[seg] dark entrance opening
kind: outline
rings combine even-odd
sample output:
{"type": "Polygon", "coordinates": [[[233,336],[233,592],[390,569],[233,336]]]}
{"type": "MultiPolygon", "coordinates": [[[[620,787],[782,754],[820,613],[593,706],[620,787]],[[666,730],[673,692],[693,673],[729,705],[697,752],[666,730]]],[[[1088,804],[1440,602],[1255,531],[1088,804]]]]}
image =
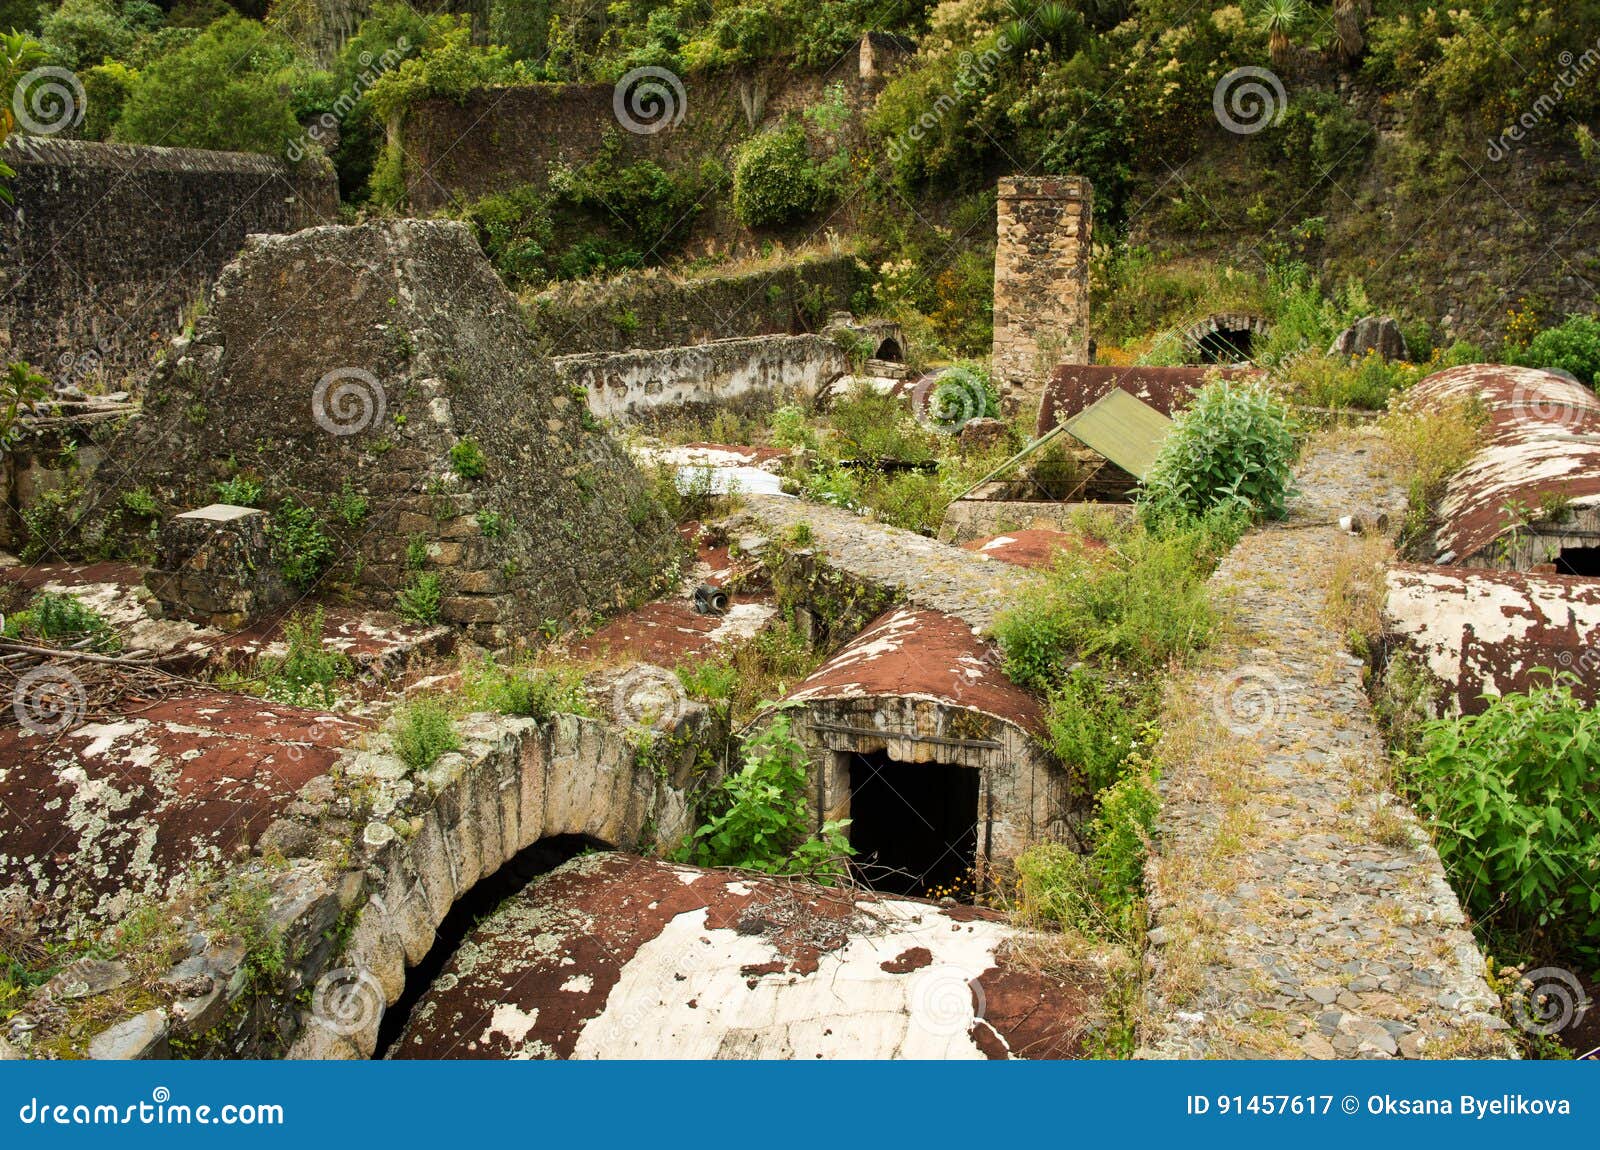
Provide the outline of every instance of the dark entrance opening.
{"type": "Polygon", "coordinates": [[[1594,578],[1600,578],[1600,547],[1583,547],[1579,548],[1562,548],[1556,561],[1557,574],[1594,578]]]}
{"type": "Polygon", "coordinates": [[[1198,349],[1201,362],[1212,364],[1232,364],[1250,360],[1254,332],[1248,329],[1237,329],[1219,328],[1209,332],[1198,341],[1198,349]]]}
{"type": "Polygon", "coordinates": [[[479,921],[533,880],[591,849],[610,850],[609,845],[585,835],[555,835],[537,841],[513,856],[497,871],[476,884],[455,902],[436,931],[434,943],[421,961],[407,972],[405,989],[397,1002],[386,1011],[380,1023],[374,1057],[380,1059],[399,1036],[418,1000],[434,982],[467,935],[479,921]]]}
{"type": "Polygon", "coordinates": [[[980,770],[941,763],[902,764],[879,752],[853,755],[850,766],[851,806],[850,840],[857,853],[855,863],[862,880],[873,889],[886,893],[920,896],[956,890],[971,892],[970,876],[978,855],[980,770]]]}
{"type": "Polygon", "coordinates": [[[886,338],[878,346],[872,358],[888,362],[899,363],[904,360],[904,353],[899,343],[892,338],[886,338]]]}

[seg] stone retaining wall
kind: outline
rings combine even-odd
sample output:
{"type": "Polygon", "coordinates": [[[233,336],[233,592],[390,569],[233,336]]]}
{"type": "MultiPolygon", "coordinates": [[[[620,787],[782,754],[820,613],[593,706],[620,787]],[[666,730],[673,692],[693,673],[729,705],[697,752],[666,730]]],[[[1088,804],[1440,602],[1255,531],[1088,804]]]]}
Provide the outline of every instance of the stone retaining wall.
{"type": "Polygon", "coordinates": [[[0,358],[28,360],[56,383],[81,386],[105,374],[113,381],[142,376],[250,233],[290,232],[334,219],[338,209],[337,180],[330,165],[294,167],[261,155],[11,136],[0,155],[16,172],[13,205],[0,204],[0,358]]]}
{"type": "Polygon", "coordinates": [[[607,280],[583,280],[556,284],[531,300],[531,324],[536,337],[552,355],[585,354],[674,347],[755,335],[787,335],[821,330],[831,313],[850,309],[852,297],[866,282],[865,268],[851,255],[824,255],[738,270],[681,278],[654,268],[607,280]]]}
{"type": "Polygon", "coordinates": [[[813,335],[724,339],[695,346],[559,357],[552,362],[564,382],[587,391],[589,409],[598,416],[626,423],[681,412],[713,413],[730,409],[766,410],[785,402],[814,400],[827,386],[850,370],[847,356],[833,340],[813,335]]]}

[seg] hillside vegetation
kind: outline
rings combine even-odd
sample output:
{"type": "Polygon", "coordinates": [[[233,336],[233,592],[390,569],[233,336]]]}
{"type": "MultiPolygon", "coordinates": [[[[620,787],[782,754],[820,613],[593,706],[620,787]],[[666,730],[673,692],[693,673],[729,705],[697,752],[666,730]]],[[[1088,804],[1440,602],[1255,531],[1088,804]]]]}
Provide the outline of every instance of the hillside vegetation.
{"type": "Polygon", "coordinates": [[[751,251],[845,227],[878,278],[873,306],[899,315],[936,354],[980,354],[988,345],[994,177],[1012,172],[1084,174],[1095,185],[1097,336],[1112,357],[1170,358],[1160,335],[1203,310],[1231,306],[1271,312],[1290,281],[1313,279],[1341,312],[1353,305],[1400,314],[1419,358],[1461,334],[1525,345],[1540,328],[1593,308],[1599,226],[1582,207],[1596,171],[1600,1],[1449,8],[1412,0],[1277,0],[1197,5],[1170,0],[752,0],[619,0],[599,11],[565,0],[492,0],[428,15],[400,0],[378,2],[343,44],[332,33],[352,12],[333,0],[187,0],[167,6],[143,0],[2,0],[0,20],[35,38],[46,62],[74,71],[88,98],[79,134],[93,139],[272,152],[300,160],[328,145],[351,209],[380,210],[399,201],[401,156],[382,147],[384,126],[423,98],[461,98],[481,86],[615,80],[640,67],[694,76],[763,65],[817,71],[852,53],[863,31],[893,32],[915,47],[866,112],[856,147],[841,143],[838,100],[775,118],[731,156],[686,156],[677,166],[606,161],[457,210],[473,219],[503,274],[522,284],[692,258],[695,221],[713,204],[729,204],[751,251]],[[298,127],[336,119],[338,135],[298,127]]]}

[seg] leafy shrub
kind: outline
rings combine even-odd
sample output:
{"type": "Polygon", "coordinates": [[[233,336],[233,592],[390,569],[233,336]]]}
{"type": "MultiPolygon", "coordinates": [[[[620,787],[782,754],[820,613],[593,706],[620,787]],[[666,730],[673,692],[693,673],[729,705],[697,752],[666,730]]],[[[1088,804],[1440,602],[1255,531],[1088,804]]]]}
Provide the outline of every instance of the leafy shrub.
{"type": "Polygon", "coordinates": [[[453,469],[463,478],[471,480],[480,478],[487,472],[487,459],[476,441],[470,438],[464,438],[453,444],[450,450],[450,457],[453,469]]]}
{"type": "Polygon", "coordinates": [[[1333,357],[1307,356],[1296,360],[1286,373],[1295,384],[1299,400],[1313,406],[1383,411],[1393,396],[1407,389],[1419,379],[1426,369],[1400,362],[1387,362],[1374,351],[1359,359],[1347,362],[1333,357]]]}
{"type": "Polygon", "coordinates": [[[147,486],[142,486],[123,494],[121,502],[122,506],[134,515],[144,518],[154,518],[160,514],[160,505],[147,486]]]}
{"type": "Polygon", "coordinates": [[[1600,713],[1574,697],[1569,676],[1521,694],[1492,698],[1482,714],[1431,721],[1423,726],[1420,752],[1399,757],[1400,775],[1422,811],[1430,818],[1439,852],[1462,897],[1474,913],[1512,931],[1539,931],[1590,956],[1600,955],[1600,884],[1595,881],[1600,847],[1600,713]]]}
{"type": "Polygon", "coordinates": [[[558,713],[594,716],[595,710],[584,687],[582,673],[572,669],[501,665],[486,657],[463,668],[463,689],[472,706],[507,714],[531,717],[545,723],[558,713]]]}
{"type": "MultiPolygon", "coordinates": [[[[15,361],[6,365],[4,373],[0,378],[0,449],[7,449],[21,432],[16,423],[21,415],[32,410],[49,393],[50,381],[25,361],[15,361]]],[[[0,203],[7,198],[5,185],[0,181],[0,203]]],[[[10,173],[7,169],[0,172],[0,180],[10,173]]],[[[5,137],[0,133],[0,143],[5,137]]]]}
{"type": "Polygon", "coordinates": [[[64,0],[60,7],[42,22],[41,38],[55,60],[71,70],[84,69],[110,58],[124,55],[132,45],[135,33],[128,22],[109,0],[64,0]]]}
{"type": "Polygon", "coordinates": [[[789,717],[779,713],[764,731],[744,742],[742,768],[726,779],[702,804],[709,816],[677,854],[678,859],[701,866],[726,866],[777,874],[807,875],[825,882],[844,874],[845,861],[853,852],[844,833],[849,820],[828,821],[816,834],[809,831],[809,812],[805,799],[807,757],[803,746],[792,736],[789,717]]]}
{"type": "Polygon", "coordinates": [[[109,139],[137,80],[137,72],[120,61],[109,60],[79,72],[79,76],[85,91],[86,108],[82,130],[83,136],[89,139],[102,140],[109,139]]]}
{"type": "Polygon", "coordinates": [[[1093,796],[1120,778],[1123,766],[1149,740],[1149,727],[1160,704],[1154,689],[1114,683],[1107,674],[1087,666],[1074,667],[1049,695],[1047,720],[1052,752],[1081,782],[1086,793],[1093,796]]]}
{"type": "Polygon", "coordinates": [[[773,444],[780,447],[802,447],[814,450],[818,444],[818,437],[804,408],[797,405],[784,405],[773,411],[770,421],[770,439],[773,444]]]}
{"type": "Polygon", "coordinates": [[[231,13],[212,24],[194,40],[157,59],[137,75],[112,134],[118,142],[281,154],[300,131],[281,75],[293,62],[293,50],[287,39],[231,13]]]}
{"type": "Polygon", "coordinates": [[[348,479],[343,484],[340,493],[331,501],[331,508],[335,516],[348,528],[354,528],[360,525],[367,517],[369,505],[365,496],[356,491],[348,479]]]}
{"type": "Polygon", "coordinates": [[[1142,770],[1128,775],[1102,793],[1099,812],[1088,829],[1091,851],[1085,856],[1062,844],[1042,843],[1029,848],[1015,860],[1021,913],[1036,921],[1050,922],[1089,936],[1125,940],[1136,935],[1142,915],[1142,871],[1159,805],[1153,772],[1142,770]]]}
{"type": "Polygon", "coordinates": [[[450,711],[439,698],[421,697],[396,711],[395,751],[412,770],[428,769],[443,755],[458,748],[459,743],[450,711]]]}
{"type": "Polygon", "coordinates": [[[88,648],[101,653],[113,653],[121,648],[121,639],[105,617],[73,595],[51,592],[41,592],[32,600],[27,608],[3,619],[5,637],[50,642],[64,640],[74,642],[88,638],[88,648]]]}
{"type": "Polygon", "coordinates": [[[1584,315],[1570,315],[1562,324],[1539,332],[1524,349],[1514,352],[1508,357],[1511,361],[1524,366],[1562,370],[1593,388],[1600,379],[1600,319],[1584,315]]]}
{"type": "Polygon", "coordinates": [[[1460,470],[1480,446],[1488,415],[1481,402],[1469,401],[1422,409],[1402,400],[1395,403],[1382,422],[1384,433],[1408,479],[1408,510],[1398,544],[1404,549],[1414,546],[1427,536],[1450,477],[1460,470]]]}
{"type": "Polygon", "coordinates": [[[1207,520],[1158,536],[1136,527],[1118,545],[1118,555],[1103,557],[1064,555],[1046,581],[1028,590],[995,621],[994,633],[1004,655],[1006,674],[1021,685],[1047,691],[1065,677],[1068,665],[1082,658],[1122,665],[1129,674],[1147,675],[1161,671],[1172,658],[1206,646],[1215,622],[1205,583],[1213,566],[1242,530],[1239,520],[1218,510],[1207,520]]]}
{"type": "Polygon", "coordinates": [[[244,476],[235,476],[227,480],[214,484],[213,488],[219,502],[240,507],[254,507],[258,505],[263,492],[263,485],[244,476]]]}
{"type": "Polygon", "coordinates": [[[267,527],[273,558],[287,582],[296,587],[305,588],[314,583],[333,557],[333,546],[315,511],[291,499],[285,499],[278,507],[267,527]]]}
{"type": "Polygon", "coordinates": [[[397,593],[395,601],[396,610],[405,618],[420,623],[433,623],[438,621],[441,615],[444,589],[440,575],[435,572],[414,572],[411,581],[397,593]]]}
{"type": "Polygon", "coordinates": [[[733,209],[739,220],[750,228],[778,226],[799,220],[811,214],[821,206],[825,197],[823,182],[809,153],[804,129],[798,121],[791,121],[754,136],[738,150],[733,179],[733,209]]]}
{"type": "Polygon", "coordinates": [[[1147,522],[1182,521],[1201,517],[1216,507],[1239,507],[1252,516],[1274,519],[1283,517],[1291,490],[1297,446],[1287,407],[1266,388],[1257,384],[1219,380],[1205,386],[1174,420],[1174,425],[1146,477],[1140,506],[1147,522]]]}
{"type": "Polygon", "coordinates": [[[265,662],[263,669],[267,697],[298,705],[313,703],[331,707],[335,697],[334,684],[353,670],[353,664],[344,654],[325,648],[323,643],[324,615],[321,607],[317,607],[309,616],[296,612],[285,624],[283,636],[287,649],[285,655],[265,662]]]}
{"type": "Polygon", "coordinates": [[[481,47],[473,45],[470,16],[438,15],[429,20],[427,37],[418,54],[378,78],[367,91],[367,96],[377,114],[386,121],[400,117],[414,102],[431,97],[442,97],[462,101],[475,89],[514,78],[516,74],[505,50],[499,47],[481,47]]]}

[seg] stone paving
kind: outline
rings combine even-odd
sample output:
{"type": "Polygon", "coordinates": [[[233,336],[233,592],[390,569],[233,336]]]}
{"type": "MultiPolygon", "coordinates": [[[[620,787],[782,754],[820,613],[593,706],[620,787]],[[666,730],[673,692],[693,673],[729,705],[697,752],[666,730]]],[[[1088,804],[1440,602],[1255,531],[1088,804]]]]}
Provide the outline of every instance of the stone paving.
{"type": "Polygon", "coordinates": [[[1338,517],[1354,513],[1370,524],[1403,507],[1403,494],[1381,463],[1375,438],[1332,440],[1310,450],[1299,475],[1301,491],[1286,522],[1253,532],[1229,555],[1212,580],[1233,620],[1205,666],[1171,692],[1161,756],[1164,768],[1157,848],[1146,871],[1153,919],[1141,1056],[1352,1058],[1502,1056],[1510,1052],[1480,955],[1436,853],[1414,816],[1388,789],[1385,750],[1362,685],[1362,662],[1347,651],[1341,629],[1324,614],[1329,573],[1360,542],[1337,526],[1338,517]]]}
{"type": "Polygon", "coordinates": [[[804,546],[817,552],[824,562],[857,579],[893,589],[907,602],[958,617],[976,630],[987,631],[998,613],[1016,593],[1024,577],[1015,566],[991,561],[975,553],[833,507],[783,497],[747,495],[744,507],[728,521],[728,533],[748,550],[762,550],[778,535],[803,524],[811,528],[811,541],[804,546]]]}

